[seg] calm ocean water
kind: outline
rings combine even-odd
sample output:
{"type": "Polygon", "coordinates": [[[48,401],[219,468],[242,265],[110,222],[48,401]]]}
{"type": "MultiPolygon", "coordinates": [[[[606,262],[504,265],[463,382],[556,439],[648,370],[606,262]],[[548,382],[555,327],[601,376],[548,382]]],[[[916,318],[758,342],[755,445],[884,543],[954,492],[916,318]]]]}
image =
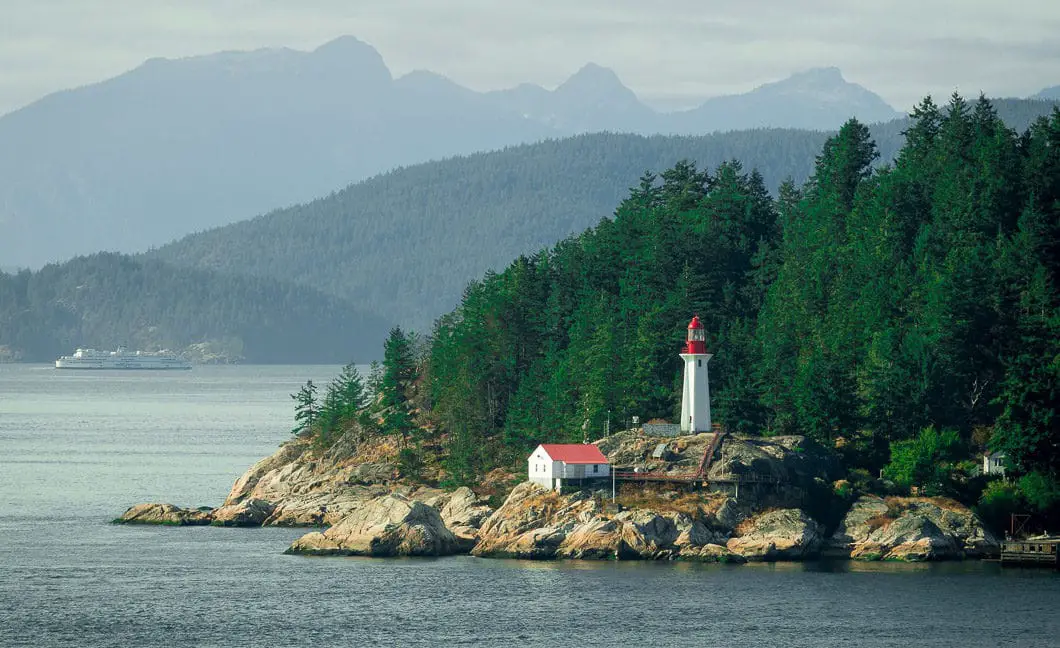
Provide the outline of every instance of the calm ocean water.
{"type": "Polygon", "coordinates": [[[44,366],[0,365],[0,646],[605,646],[961,646],[1060,646],[1060,575],[1048,571],[1002,570],[990,563],[919,565],[816,563],[733,567],[678,564],[501,561],[460,557],[432,560],[285,557],[281,552],[302,530],[119,527],[107,523],[131,504],[156,499],[184,505],[219,504],[238,475],[290,434],[292,392],[309,377],[323,384],[339,367],[201,367],[178,373],[63,373],[44,366]]]}

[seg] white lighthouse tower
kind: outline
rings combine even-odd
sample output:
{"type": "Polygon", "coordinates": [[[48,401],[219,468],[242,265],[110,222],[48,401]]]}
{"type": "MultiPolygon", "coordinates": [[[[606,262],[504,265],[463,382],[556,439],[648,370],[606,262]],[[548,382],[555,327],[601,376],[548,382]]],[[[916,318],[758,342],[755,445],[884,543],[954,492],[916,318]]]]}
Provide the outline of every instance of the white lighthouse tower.
{"type": "Polygon", "coordinates": [[[712,430],[708,376],[708,363],[712,356],[706,349],[704,328],[697,315],[692,318],[688,326],[686,346],[680,356],[685,363],[683,392],[680,427],[682,432],[693,434],[700,432],[708,432],[712,430]]]}

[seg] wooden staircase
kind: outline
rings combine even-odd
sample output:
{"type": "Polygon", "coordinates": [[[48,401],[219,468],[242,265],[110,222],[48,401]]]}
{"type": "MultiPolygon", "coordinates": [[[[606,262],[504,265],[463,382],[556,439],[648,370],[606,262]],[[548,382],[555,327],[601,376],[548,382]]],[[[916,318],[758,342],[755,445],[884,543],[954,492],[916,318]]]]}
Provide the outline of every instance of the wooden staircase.
{"type": "Polygon", "coordinates": [[[712,426],[714,436],[703,455],[693,479],[698,481],[703,478],[709,469],[713,461],[714,456],[724,437],[727,433],[719,423],[712,426]]]}

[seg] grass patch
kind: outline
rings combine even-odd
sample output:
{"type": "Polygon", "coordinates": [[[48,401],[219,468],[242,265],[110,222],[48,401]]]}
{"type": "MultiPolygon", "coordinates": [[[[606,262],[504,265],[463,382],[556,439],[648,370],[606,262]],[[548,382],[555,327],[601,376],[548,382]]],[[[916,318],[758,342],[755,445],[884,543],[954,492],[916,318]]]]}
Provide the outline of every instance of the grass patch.
{"type": "Polygon", "coordinates": [[[535,495],[526,499],[522,504],[524,508],[541,511],[544,518],[549,519],[561,508],[564,503],[560,494],[552,490],[535,495]]]}
{"type": "Polygon", "coordinates": [[[620,489],[616,500],[617,504],[627,508],[648,509],[659,511],[685,513],[695,518],[708,516],[715,511],[726,498],[722,495],[668,490],[657,487],[642,487],[631,484],[623,484],[620,489]]]}
{"type": "Polygon", "coordinates": [[[882,528],[889,526],[896,518],[884,514],[870,518],[866,521],[866,525],[869,527],[870,533],[882,528]]]}

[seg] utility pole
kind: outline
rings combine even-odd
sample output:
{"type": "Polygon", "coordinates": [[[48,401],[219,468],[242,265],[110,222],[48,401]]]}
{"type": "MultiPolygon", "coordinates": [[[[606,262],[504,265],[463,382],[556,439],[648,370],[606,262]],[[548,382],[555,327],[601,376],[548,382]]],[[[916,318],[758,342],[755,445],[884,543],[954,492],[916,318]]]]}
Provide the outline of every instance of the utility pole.
{"type": "Polygon", "coordinates": [[[607,411],[607,416],[605,430],[605,436],[608,437],[610,436],[610,419],[611,411],[609,408],[607,411]]]}

